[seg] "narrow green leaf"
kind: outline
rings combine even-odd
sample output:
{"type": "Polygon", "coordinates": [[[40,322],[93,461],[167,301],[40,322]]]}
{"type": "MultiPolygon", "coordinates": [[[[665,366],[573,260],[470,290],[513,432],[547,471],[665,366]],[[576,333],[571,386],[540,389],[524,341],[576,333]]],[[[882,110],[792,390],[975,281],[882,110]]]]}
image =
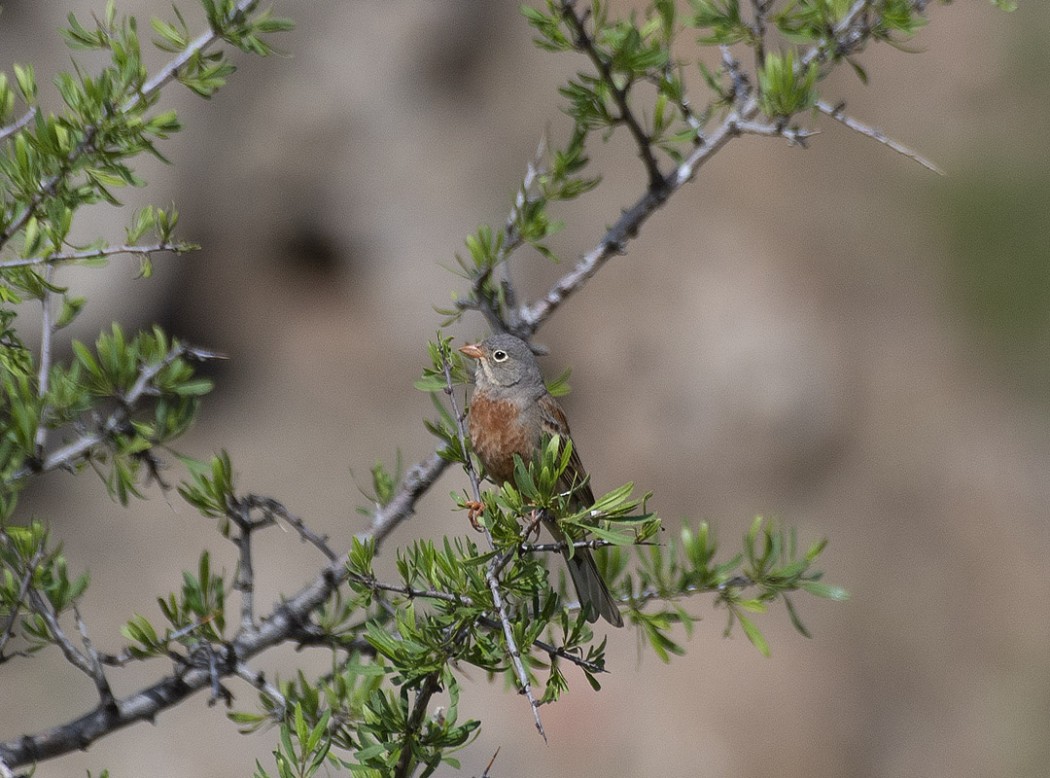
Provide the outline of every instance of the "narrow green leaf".
{"type": "Polygon", "coordinates": [[[742,614],[737,612],[736,616],[748,639],[759,651],[762,655],[768,658],[771,655],[769,647],[763,635],[753,622],[742,614]]]}
{"type": "Polygon", "coordinates": [[[849,599],[850,595],[848,591],[841,587],[832,585],[817,581],[804,581],[800,586],[806,591],[816,596],[836,601],[845,601],[849,599]]]}

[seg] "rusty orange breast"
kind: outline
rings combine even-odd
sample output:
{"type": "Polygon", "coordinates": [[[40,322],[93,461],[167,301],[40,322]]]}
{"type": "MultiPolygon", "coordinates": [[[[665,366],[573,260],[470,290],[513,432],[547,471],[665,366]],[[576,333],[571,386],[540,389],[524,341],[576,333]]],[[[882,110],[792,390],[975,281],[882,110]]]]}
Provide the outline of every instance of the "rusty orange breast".
{"type": "Polygon", "coordinates": [[[515,453],[527,461],[532,457],[535,446],[534,435],[521,423],[519,410],[513,402],[493,399],[475,390],[471,403],[468,422],[471,445],[490,479],[500,484],[513,479],[515,453]]]}

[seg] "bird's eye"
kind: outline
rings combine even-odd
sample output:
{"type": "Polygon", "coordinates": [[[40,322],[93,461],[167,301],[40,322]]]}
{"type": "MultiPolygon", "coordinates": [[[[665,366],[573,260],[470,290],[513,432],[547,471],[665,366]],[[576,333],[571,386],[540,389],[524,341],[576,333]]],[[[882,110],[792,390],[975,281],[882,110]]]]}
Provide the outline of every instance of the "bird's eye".
{"type": "Polygon", "coordinates": [[[494,361],[498,362],[502,362],[506,360],[508,356],[507,352],[500,350],[495,350],[493,353],[493,357],[494,361]]]}

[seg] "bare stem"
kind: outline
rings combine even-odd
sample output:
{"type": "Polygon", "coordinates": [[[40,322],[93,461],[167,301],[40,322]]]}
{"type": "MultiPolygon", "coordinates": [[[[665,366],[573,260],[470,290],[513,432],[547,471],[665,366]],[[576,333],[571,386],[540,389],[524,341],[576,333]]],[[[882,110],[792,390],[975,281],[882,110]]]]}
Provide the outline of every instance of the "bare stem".
{"type": "Polygon", "coordinates": [[[693,178],[701,167],[737,135],[736,124],[751,119],[758,111],[757,101],[752,98],[729,116],[706,138],[703,144],[695,148],[667,178],[665,187],[657,191],[648,189],[606,232],[596,246],[584,255],[570,271],[557,280],[544,297],[530,305],[526,304],[519,309],[520,335],[529,336],[573,294],[581,289],[592,276],[613,256],[625,253],[627,244],[636,237],[643,224],[679,189],[693,178]]]}
{"type": "Polygon", "coordinates": [[[0,142],[2,142],[16,133],[24,127],[35,118],[38,110],[37,106],[33,106],[28,109],[17,121],[0,129],[0,142]]]}
{"type": "Polygon", "coordinates": [[[916,162],[927,169],[939,175],[945,175],[945,173],[937,164],[903,144],[887,136],[880,130],[857,120],[846,114],[844,104],[832,105],[824,101],[818,101],[816,106],[818,110],[834,119],[850,129],[876,141],[886,146],[892,150],[916,162]]]}
{"type": "Polygon", "coordinates": [[[227,509],[227,515],[237,527],[238,533],[234,541],[238,551],[238,563],[233,587],[240,592],[241,602],[241,630],[253,630],[255,626],[254,617],[254,573],[252,551],[252,533],[256,526],[251,521],[248,508],[242,503],[238,503],[227,509]]]}
{"type": "Polygon", "coordinates": [[[30,588],[27,594],[32,606],[32,610],[43,618],[54,640],[69,663],[90,677],[94,679],[94,670],[89,659],[79,652],[65,633],[58,621],[57,615],[52,608],[50,603],[34,588],[30,588]]]}
{"type": "Polygon", "coordinates": [[[273,702],[277,709],[276,715],[283,719],[288,707],[287,701],[279,689],[267,681],[263,672],[254,670],[242,661],[236,663],[234,669],[235,674],[255,688],[273,702]]]}
{"type": "Polygon", "coordinates": [[[92,671],[92,675],[103,706],[113,705],[114,697],[103,668],[103,663],[88,634],[86,626],[75,603],[72,608],[76,626],[81,638],[92,671]]]}

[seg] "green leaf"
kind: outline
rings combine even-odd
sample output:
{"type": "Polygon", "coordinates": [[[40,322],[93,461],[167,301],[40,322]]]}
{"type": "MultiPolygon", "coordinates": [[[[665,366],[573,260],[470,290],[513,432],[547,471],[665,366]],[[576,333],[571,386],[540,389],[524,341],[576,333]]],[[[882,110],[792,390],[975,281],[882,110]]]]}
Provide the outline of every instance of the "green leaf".
{"type": "Polygon", "coordinates": [[[171,52],[181,52],[188,46],[189,42],[188,32],[184,25],[181,30],[169,23],[154,17],[151,21],[151,25],[154,31],[160,36],[160,40],[155,41],[156,45],[163,50],[171,52]]]}
{"type": "Polygon", "coordinates": [[[736,616],[748,639],[759,651],[762,655],[768,658],[771,655],[769,647],[763,635],[750,619],[738,612],[736,616]]]}
{"type": "Polygon", "coordinates": [[[802,622],[790,598],[785,594],[783,598],[790,620],[795,629],[806,638],[812,638],[811,634],[802,622]]]}
{"type": "Polygon", "coordinates": [[[62,303],[62,309],[55,323],[55,329],[61,329],[69,325],[79,314],[83,308],[86,302],[86,298],[78,296],[76,297],[63,296],[62,303]]]}
{"type": "Polygon", "coordinates": [[[841,602],[847,601],[850,597],[849,592],[842,587],[836,586],[812,580],[802,582],[801,588],[813,595],[823,598],[841,602]]]}
{"type": "Polygon", "coordinates": [[[16,63],[12,65],[18,88],[25,102],[30,103],[34,102],[37,94],[37,88],[33,65],[21,65],[16,63]]]}
{"type": "Polygon", "coordinates": [[[550,381],[546,382],[548,392],[555,397],[559,397],[567,395],[571,390],[568,381],[571,375],[571,368],[567,368],[558,376],[550,381]]]}

